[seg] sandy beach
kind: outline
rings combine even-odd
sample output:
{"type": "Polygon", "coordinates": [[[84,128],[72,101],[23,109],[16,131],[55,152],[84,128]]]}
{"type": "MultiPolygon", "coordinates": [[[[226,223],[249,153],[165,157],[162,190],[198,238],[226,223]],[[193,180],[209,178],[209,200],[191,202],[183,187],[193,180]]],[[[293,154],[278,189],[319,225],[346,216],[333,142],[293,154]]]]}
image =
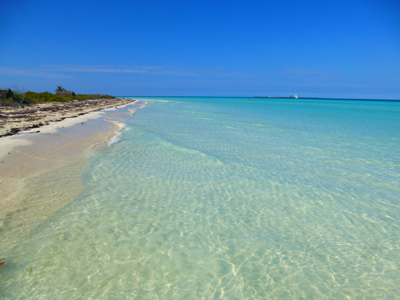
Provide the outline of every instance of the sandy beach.
{"type": "Polygon", "coordinates": [[[96,111],[127,104],[132,102],[132,99],[118,98],[112,99],[77,100],[65,102],[40,103],[22,107],[18,107],[0,106],[0,137],[13,135],[22,130],[33,128],[37,128],[52,122],[60,121],[66,118],[74,117],[96,111]]]}
{"type": "Polygon", "coordinates": [[[3,234],[9,237],[20,238],[44,219],[69,202],[75,194],[81,192],[80,175],[91,154],[94,147],[108,147],[108,142],[117,135],[122,126],[118,121],[126,115],[131,115],[139,106],[137,102],[131,99],[119,99],[115,102],[94,100],[75,103],[57,103],[31,106],[19,109],[9,110],[2,108],[0,113],[7,114],[7,118],[2,117],[1,131],[3,135],[0,140],[0,230],[7,229],[3,234]],[[41,198],[41,194],[55,193],[56,200],[47,202],[54,197],[45,196],[41,198]],[[63,182],[62,186],[56,183],[63,182]]]}

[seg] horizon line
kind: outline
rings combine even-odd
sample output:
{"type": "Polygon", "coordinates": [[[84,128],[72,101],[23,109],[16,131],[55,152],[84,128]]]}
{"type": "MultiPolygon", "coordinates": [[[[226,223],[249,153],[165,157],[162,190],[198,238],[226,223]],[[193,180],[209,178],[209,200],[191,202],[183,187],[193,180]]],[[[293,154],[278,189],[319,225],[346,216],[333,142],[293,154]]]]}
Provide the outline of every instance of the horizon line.
{"type": "Polygon", "coordinates": [[[163,97],[186,98],[246,98],[269,99],[275,99],[298,100],[337,100],[341,101],[345,100],[354,101],[379,101],[396,102],[400,102],[400,99],[375,98],[354,98],[332,97],[300,97],[296,98],[293,96],[150,96],[152,95],[141,96],[137,95],[133,96],[124,95],[114,96],[117,97],[163,97]]]}

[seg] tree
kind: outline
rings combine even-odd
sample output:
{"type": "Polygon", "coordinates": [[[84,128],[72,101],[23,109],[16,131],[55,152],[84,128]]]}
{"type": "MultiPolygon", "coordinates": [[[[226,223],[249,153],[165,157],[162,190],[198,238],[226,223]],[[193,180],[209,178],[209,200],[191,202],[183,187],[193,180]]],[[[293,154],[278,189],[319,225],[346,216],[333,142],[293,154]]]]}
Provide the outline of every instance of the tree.
{"type": "Polygon", "coordinates": [[[56,92],[59,92],[66,91],[65,87],[64,89],[60,84],[59,86],[57,86],[56,92]]]}
{"type": "Polygon", "coordinates": [[[26,104],[30,102],[29,101],[25,96],[25,91],[24,89],[20,89],[16,87],[13,90],[14,95],[13,96],[13,102],[19,106],[19,107],[23,107],[25,103],[26,104]]]}

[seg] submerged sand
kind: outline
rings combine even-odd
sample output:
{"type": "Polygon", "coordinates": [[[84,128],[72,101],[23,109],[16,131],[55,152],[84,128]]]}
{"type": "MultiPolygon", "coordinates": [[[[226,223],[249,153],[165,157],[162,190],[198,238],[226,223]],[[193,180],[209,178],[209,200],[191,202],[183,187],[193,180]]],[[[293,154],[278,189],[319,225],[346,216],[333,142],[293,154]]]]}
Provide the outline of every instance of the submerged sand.
{"type": "MultiPolygon", "coordinates": [[[[108,147],[107,142],[117,135],[121,127],[119,120],[126,115],[131,115],[140,105],[127,106],[126,109],[111,109],[83,114],[87,110],[97,110],[88,107],[81,111],[75,110],[76,117],[53,122],[48,125],[22,132],[13,136],[0,137],[0,242],[8,241],[21,238],[37,225],[56,211],[70,202],[82,189],[80,177],[88,160],[91,156],[93,147],[108,147]]],[[[133,99],[124,99],[129,103],[133,103],[133,99]]],[[[64,115],[71,115],[75,112],[69,111],[64,115]]],[[[7,246],[1,250],[7,252],[7,246]]]]}

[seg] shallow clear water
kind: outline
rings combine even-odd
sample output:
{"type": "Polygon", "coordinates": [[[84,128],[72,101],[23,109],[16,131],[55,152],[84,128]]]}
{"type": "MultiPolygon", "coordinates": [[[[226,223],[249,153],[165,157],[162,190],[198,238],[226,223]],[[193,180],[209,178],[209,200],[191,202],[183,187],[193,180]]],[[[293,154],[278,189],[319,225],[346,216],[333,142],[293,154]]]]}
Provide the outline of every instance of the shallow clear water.
{"type": "Polygon", "coordinates": [[[6,264],[0,268],[0,299],[346,299],[395,299],[400,293],[400,102],[387,102],[286,100],[233,98],[153,98],[127,122],[119,140],[97,154],[86,167],[83,178],[84,190],[74,201],[38,226],[30,236],[16,245],[6,264]]]}

